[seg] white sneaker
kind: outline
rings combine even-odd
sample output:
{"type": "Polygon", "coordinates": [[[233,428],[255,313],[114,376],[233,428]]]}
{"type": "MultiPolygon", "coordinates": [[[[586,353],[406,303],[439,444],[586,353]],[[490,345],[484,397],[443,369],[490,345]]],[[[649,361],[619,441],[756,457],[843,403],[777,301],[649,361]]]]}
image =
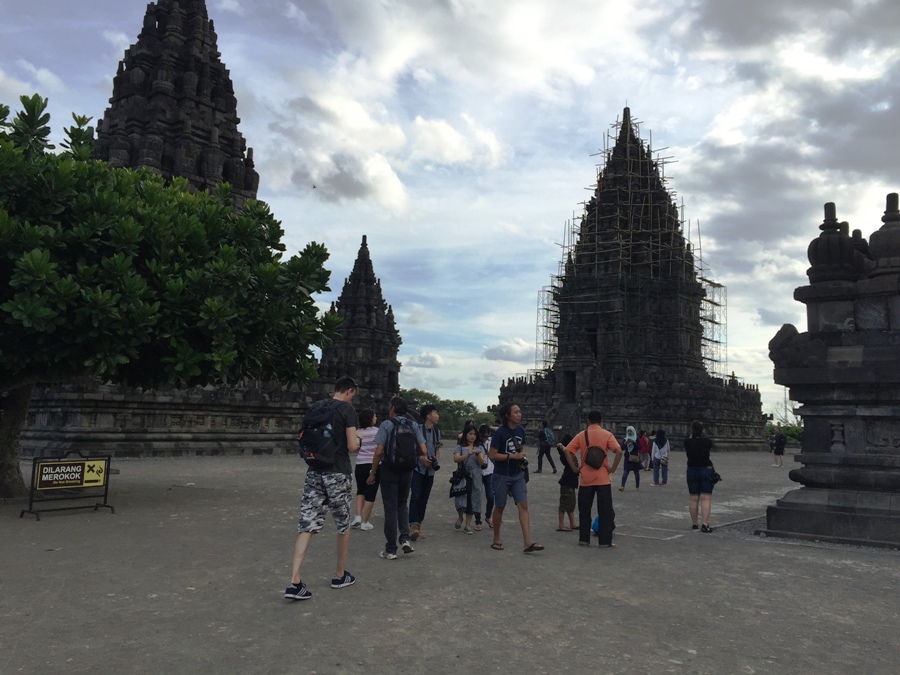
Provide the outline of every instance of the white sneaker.
{"type": "Polygon", "coordinates": [[[359,529],[365,531],[371,530],[374,529],[374,525],[370,523],[364,522],[359,525],[359,529]]]}
{"type": "Polygon", "coordinates": [[[407,541],[402,542],[401,546],[403,550],[406,554],[414,552],[414,548],[409,540],[405,540],[407,541]]]}
{"type": "Polygon", "coordinates": [[[362,522],[361,516],[356,515],[358,516],[355,516],[351,524],[352,529],[353,528],[360,528],[360,526],[362,522]]]}
{"type": "Polygon", "coordinates": [[[389,553],[384,550],[383,550],[379,553],[379,557],[389,560],[396,560],[398,556],[394,553],[389,553]]]}

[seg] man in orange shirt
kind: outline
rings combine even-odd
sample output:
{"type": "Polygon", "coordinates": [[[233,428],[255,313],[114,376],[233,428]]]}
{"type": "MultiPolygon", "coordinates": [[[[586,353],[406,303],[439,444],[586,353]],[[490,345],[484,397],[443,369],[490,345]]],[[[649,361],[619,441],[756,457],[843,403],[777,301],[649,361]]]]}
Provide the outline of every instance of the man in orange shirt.
{"type": "Polygon", "coordinates": [[[612,543],[615,513],[613,509],[610,474],[615,472],[622,458],[622,451],[614,435],[601,427],[602,417],[600,411],[590,411],[587,416],[588,424],[587,430],[576,435],[566,448],[568,452],[578,455],[580,460],[577,471],[580,476],[578,495],[579,523],[579,545],[587,547],[590,543],[592,504],[596,495],[599,518],[599,544],[601,548],[615,548],[616,544],[612,543]],[[589,446],[596,446],[605,452],[600,468],[593,468],[585,462],[589,446]],[[608,464],[608,452],[616,453],[611,469],[608,464]]]}

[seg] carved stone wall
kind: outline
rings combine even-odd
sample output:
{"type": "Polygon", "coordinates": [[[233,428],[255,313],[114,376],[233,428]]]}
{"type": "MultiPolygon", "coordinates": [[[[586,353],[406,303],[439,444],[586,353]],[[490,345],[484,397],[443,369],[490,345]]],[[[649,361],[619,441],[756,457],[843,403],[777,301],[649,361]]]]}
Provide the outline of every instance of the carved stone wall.
{"type": "Polygon", "coordinates": [[[87,381],[36,390],[20,440],[24,457],[47,456],[70,451],[110,454],[114,457],[194,456],[228,454],[246,455],[291,453],[296,451],[296,434],[300,418],[310,402],[309,398],[275,385],[257,385],[240,388],[201,388],[145,392],[87,381]]]}

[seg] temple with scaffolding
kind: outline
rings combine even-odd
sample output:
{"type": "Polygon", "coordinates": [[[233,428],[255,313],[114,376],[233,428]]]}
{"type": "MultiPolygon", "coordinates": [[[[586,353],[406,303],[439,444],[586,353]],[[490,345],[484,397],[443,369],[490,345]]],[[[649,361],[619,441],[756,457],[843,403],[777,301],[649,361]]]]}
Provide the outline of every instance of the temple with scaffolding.
{"type": "Polygon", "coordinates": [[[727,373],[727,293],[724,286],[711,280],[702,262],[700,246],[692,246],[683,215],[665,181],[665,159],[640,138],[639,127],[626,107],[621,118],[606,135],[596,186],[580,217],[567,221],[558,272],[539,293],[535,370],[503,383],[499,401],[521,404],[530,420],[548,419],[553,427],[571,433],[581,428],[587,411],[597,408],[604,413],[605,426],[621,437],[627,424],[650,430],[663,426],[671,438],[684,438],[693,419],[701,419],[720,448],[762,448],[764,419],[758,389],[727,373]]]}

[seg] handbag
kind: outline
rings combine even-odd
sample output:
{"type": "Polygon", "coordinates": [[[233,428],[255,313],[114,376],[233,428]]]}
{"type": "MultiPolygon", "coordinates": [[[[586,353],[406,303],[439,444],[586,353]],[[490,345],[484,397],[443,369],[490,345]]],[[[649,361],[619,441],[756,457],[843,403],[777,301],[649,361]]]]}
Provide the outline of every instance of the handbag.
{"type": "Polygon", "coordinates": [[[722,480],[721,475],[715,470],[713,466],[710,466],[711,474],[711,483],[716,484],[722,480]]]}
{"type": "Polygon", "coordinates": [[[584,432],[585,440],[585,444],[587,447],[584,462],[587,466],[597,469],[601,468],[606,457],[606,452],[598,446],[590,444],[587,428],[584,432]]]}
{"type": "Polygon", "coordinates": [[[451,474],[449,481],[451,485],[449,493],[450,498],[464,495],[468,493],[470,489],[468,473],[461,462],[455,471],[451,474]]]}

